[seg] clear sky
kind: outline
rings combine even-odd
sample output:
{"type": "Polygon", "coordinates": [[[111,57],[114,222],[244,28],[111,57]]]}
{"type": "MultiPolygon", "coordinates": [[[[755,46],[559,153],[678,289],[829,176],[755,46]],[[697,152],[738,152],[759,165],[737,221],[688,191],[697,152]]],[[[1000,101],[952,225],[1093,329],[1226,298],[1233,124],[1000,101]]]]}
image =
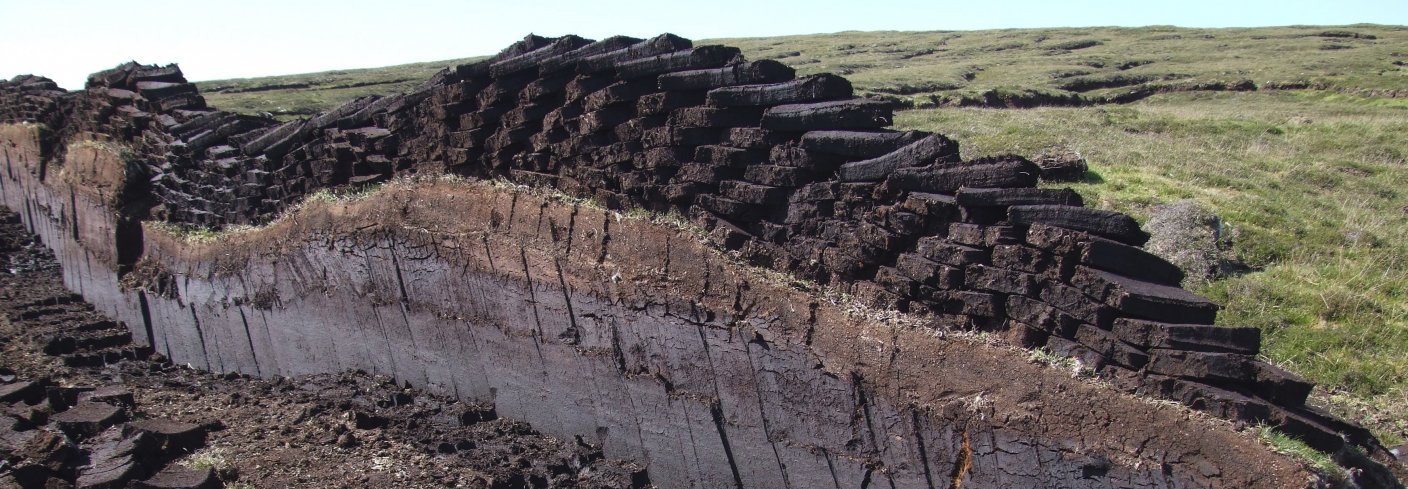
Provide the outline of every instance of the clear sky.
{"type": "Polygon", "coordinates": [[[1066,1],[1052,0],[893,0],[808,1],[706,0],[675,2],[664,0],[512,0],[490,1],[410,0],[402,1],[324,0],[147,0],[132,2],[85,0],[0,0],[0,78],[29,73],[48,76],[67,89],[80,89],[87,74],[133,59],[145,64],[178,62],[190,80],[204,80],[380,66],[491,54],[529,33],[552,36],[570,33],[597,39],[618,34],[647,37],[667,31],[692,39],[819,33],[852,30],[971,30],[996,28],[1173,25],[1189,27],[1245,27],[1301,24],[1336,25],[1359,23],[1408,25],[1408,0],[1181,0],[1066,1]]]}

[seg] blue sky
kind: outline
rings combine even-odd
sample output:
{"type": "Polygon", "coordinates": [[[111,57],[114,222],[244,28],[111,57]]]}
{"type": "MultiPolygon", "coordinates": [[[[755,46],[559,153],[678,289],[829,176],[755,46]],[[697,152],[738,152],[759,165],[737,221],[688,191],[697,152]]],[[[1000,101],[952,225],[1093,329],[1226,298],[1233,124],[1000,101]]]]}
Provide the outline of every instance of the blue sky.
{"type": "Polygon", "coordinates": [[[1173,25],[1191,27],[1245,27],[1301,24],[1334,25],[1361,23],[1408,25],[1408,0],[1268,1],[1208,0],[1080,1],[909,0],[829,1],[708,0],[687,2],[657,0],[435,1],[154,0],[141,2],[0,0],[0,17],[7,20],[0,36],[0,78],[29,73],[52,77],[64,88],[79,89],[88,74],[132,59],[146,64],[178,62],[191,80],[246,77],[450,59],[493,53],[530,32],[542,35],[576,34],[595,39],[617,34],[646,37],[667,31],[693,39],[818,33],[851,30],[964,30],[1032,27],[1173,25]]]}

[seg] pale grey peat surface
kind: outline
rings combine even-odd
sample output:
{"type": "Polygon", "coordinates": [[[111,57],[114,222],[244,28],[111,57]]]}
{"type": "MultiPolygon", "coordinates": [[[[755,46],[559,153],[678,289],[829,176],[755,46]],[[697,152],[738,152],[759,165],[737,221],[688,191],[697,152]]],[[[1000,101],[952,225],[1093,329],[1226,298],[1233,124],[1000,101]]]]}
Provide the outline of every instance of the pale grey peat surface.
{"type": "Polygon", "coordinates": [[[1257,359],[1258,331],[1214,325],[1218,305],[1178,287],[1182,271],[1139,248],[1148,237],[1128,215],[1087,208],[1072,190],[1039,187],[1041,168],[1017,156],[961,160],[957,143],[937,134],[887,131],[893,110],[886,102],[853,97],[850,82],[830,74],[798,78],[780,62],[743,60],[737,50],[664,35],[647,40],[529,37],[487,60],[445,70],[407,94],[359,99],[307,120],[284,123],[212,110],[177,68],[129,64],[92,75],[84,91],[64,92],[43,78],[21,77],[0,85],[5,166],[0,182],[4,200],[56,252],[69,288],[131,329],[137,342],[197,368],[270,377],[362,369],[440,393],[492,403],[499,414],[531,423],[542,433],[600,443],[608,457],[638,460],[660,487],[1302,487],[1317,480],[1294,461],[1272,451],[1237,426],[1266,423],[1336,457],[1363,485],[1398,487],[1387,451],[1363,428],[1304,405],[1312,384],[1257,359]],[[1016,345],[1075,359],[1092,379],[1037,365],[1016,345]]]}

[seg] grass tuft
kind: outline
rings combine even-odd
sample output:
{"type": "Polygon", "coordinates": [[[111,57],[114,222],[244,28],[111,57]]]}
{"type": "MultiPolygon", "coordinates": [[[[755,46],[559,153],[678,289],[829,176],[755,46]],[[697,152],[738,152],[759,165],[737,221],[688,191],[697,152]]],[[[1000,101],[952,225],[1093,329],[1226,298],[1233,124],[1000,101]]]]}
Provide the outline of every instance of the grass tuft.
{"type": "Polygon", "coordinates": [[[1330,455],[1310,447],[1300,440],[1283,433],[1271,426],[1262,424],[1252,428],[1259,439],[1275,451],[1292,457],[1314,471],[1330,478],[1333,483],[1340,484],[1345,482],[1344,470],[1333,459],[1330,455]]]}

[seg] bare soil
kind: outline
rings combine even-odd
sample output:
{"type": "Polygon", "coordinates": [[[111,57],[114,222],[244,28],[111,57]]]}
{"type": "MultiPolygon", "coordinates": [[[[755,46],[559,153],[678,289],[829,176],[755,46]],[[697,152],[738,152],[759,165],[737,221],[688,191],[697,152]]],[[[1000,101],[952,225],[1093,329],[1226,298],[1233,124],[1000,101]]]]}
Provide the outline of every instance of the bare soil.
{"type": "MultiPolygon", "coordinates": [[[[578,440],[559,440],[541,435],[526,424],[498,417],[491,407],[467,403],[398,386],[388,378],[353,372],[288,379],[263,380],[234,375],[218,376],[175,364],[124,341],[94,339],[123,326],[108,323],[64,288],[58,264],[48,250],[27,233],[12,212],[0,212],[0,390],[29,380],[49,387],[49,392],[80,392],[101,386],[130,392],[135,405],[125,407],[131,420],[172,420],[196,425],[206,433],[204,446],[152,452],[137,460],[136,480],[168,467],[210,467],[224,485],[238,483],[256,487],[651,487],[643,467],[633,463],[605,459],[600,448],[578,440]]],[[[73,487],[74,480],[92,472],[105,436],[74,440],[52,418],[70,407],[46,399],[33,403],[22,401],[0,403],[4,424],[0,428],[0,487],[73,487]],[[65,449],[51,451],[64,460],[47,468],[5,445],[7,439],[28,439],[39,430],[61,435],[65,449]],[[12,418],[26,418],[10,429],[12,418]]],[[[126,437],[128,423],[119,423],[104,430],[106,436],[126,437]]]]}

